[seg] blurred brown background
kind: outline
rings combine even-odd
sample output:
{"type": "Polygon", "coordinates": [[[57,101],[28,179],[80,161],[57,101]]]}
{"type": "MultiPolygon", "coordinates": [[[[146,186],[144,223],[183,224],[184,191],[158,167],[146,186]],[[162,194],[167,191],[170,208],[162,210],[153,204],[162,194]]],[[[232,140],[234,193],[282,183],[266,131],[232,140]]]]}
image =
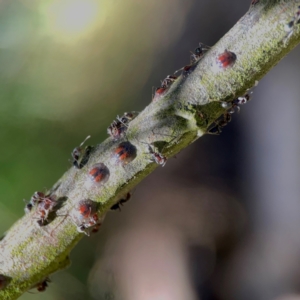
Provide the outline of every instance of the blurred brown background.
{"type": "MultiPolygon", "coordinates": [[[[300,299],[300,200],[300,163],[299,74],[299,49],[296,49],[268,74],[256,88],[251,102],[244,107],[219,137],[205,136],[178,155],[176,159],[170,159],[164,168],[159,168],[135,189],[132,200],[120,211],[109,213],[99,234],[82,240],[71,255],[73,263],[69,269],[51,276],[52,282],[46,293],[31,292],[21,296],[22,300],[33,299],[58,300],[62,299],[189,300],[295,300],[300,299]]],[[[136,0],[18,0],[14,1],[2,0],[0,4],[0,96],[0,131],[2,146],[0,150],[0,229],[3,233],[23,214],[24,198],[28,200],[34,191],[50,187],[69,167],[70,152],[88,135],[92,135],[91,144],[95,144],[106,138],[106,128],[116,115],[131,110],[142,110],[151,100],[152,87],[159,85],[161,80],[189,62],[189,52],[195,49],[200,41],[211,46],[229,30],[248,9],[251,1],[191,0],[140,1],[136,0]]]]}

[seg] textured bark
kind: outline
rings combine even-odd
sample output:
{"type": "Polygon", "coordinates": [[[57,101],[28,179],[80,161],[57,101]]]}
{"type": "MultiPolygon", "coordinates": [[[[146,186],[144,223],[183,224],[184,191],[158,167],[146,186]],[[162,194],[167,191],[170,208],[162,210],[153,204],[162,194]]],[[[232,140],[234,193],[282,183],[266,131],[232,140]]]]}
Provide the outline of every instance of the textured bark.
{"type": "Polygon", "coordinates": [[[81,170],[73,167],[62,176],[52,189],[57,198],[67,199],[57,212],[54,220],[45,226],[39,226],[36,219],[36,213],[34,209],[13,225],[1,241],[0,272],[5,278],[0,276],[0,299],[16,299],[23,293],[52,273],[68,266],[70,251],[84,235],[78,232],[71,216],[80,200],[90,199],[99,203],[99,216],[105,216],[106,211],[159,165],[150,161],[149,144],[154,145],[168,158],[177,153],[207,132],[207,128],[227,110],[221,106],[221,101],[229,102],[241,95],[262,77],[300,42],[300,27],[297,23],[300,1],[261,0],[252,2],[249,10],[225,36],[192,68],[190,73],[179,77],[164,96],[147,106],[130,124],[125,137],[118,141],[109,138],[97,145],[88,162],[81,170]],[[127,140],[137,148],[137,156],[133,161],[124,166],[117,162],[113,154],[119,143],[127,140]],[[94,164],[102,162],[111,170],[109,180],[102,186],[95,186],[88,180],[88,171],[94,164]],[[226,50],[234,52],[237,58],[233,67],[221,68],[217,65],[216,58],[226,50]]]}

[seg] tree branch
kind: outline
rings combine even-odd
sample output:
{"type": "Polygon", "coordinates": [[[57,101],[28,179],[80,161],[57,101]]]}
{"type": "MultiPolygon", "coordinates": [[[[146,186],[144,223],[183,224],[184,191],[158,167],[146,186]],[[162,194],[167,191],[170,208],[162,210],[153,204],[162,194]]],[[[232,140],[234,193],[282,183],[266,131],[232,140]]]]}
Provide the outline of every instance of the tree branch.
{"type": "Polygon", "coordinates": [[[91,152],[86,164],[74,166],[69,170],[63,176],[45,196],[41,196],[26,215],[12,226],[0,243],[1,252],[0,261],[0,299],[15,299],[30,288],[45,279],[48,275],[69,265],[69,252],[84,235],[78,231],[88,231],[101,223],[108,210],[159,165],[152,160],[157,159],[157,163],[164,163],[164,157],[169,158],[206,133],[216,119],[223,115],[232,105],[232,100],[242,95],[262,77],[300,42],[299,10],[299,1],[260,0],[253,1],[249,10],[228,33],[197,62],[183,70],[181,75],[167,88],[129,124],[126,134],[117,139],[110,137],[90,151],[91,152]],[[235,54],[236,58],[234,64],[227,67],[222,55],[227,50],[235,54]],[[42,215],[41,205],[46,205],[45,199],[55,205],[48,218],[42,215]],[[91,205],[84,212],[79,204],[86,205],[85,199],[89,199],[98,203],[97,213],[91,205]],[[90,171],[100,162],[108,168],[109,172],[98,165],[98,170],[90,171]],[[225,100],[229,105],[221,105],[225,100]],[[128,148],[129,143],[135,148],[128,148]],[[123,142],[128,142],[124,145],[118,146],[123,142]],[[162,153],[160,157],[158,150],[162,153]]]}

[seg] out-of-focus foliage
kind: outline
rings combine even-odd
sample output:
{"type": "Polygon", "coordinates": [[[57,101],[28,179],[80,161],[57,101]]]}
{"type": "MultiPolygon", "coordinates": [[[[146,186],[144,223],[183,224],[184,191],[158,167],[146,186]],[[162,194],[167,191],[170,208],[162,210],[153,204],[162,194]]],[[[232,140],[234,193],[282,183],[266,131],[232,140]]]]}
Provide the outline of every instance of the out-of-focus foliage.
{"type": "MultiPolygon", "coordinates": [[[[73,265],[65,271],[53,275],[48,291],[40,295],[26,294],[20,299],[128,299],[132,300],[173,299],[247,299],[298,299],[300,246],[298,230],[300,217],[299,188],[299,117],[299,51],[294,51],[260,83],[254,94],[253,99],[224,131],[220,137],[204,137],[150,176],[134,192],[131,202],[125,204],[121,211],[109,214],[99,234],[83,240],[72,253],[73,265]]],[[[34,191],[49,188],[69,167],[70,152],[88,135],[93,135],[89,143],[95,144],[106,138],[106,128],[116,115],[131,110],[142,110],[151,100],[151,86],[158,86],[163,78],[189,63],[189,53],[201,42],[212,45],[230,29],[249,7],[251,1],[225,1],[167,0],[163,1],[113,0],[2,0],[0,4],[0,127],[2,146],[0,150],[0,230],[4,231],[23,214],[24,199],[29,199],[34,191]]]]}

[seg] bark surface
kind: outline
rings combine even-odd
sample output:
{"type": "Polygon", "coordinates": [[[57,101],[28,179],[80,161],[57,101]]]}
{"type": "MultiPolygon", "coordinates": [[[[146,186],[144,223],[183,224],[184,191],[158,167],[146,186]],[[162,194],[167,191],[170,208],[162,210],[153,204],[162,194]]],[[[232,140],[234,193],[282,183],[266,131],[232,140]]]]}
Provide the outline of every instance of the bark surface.
{"type": "Polygon", "coordinates": [[[0,243],[0,288],[0,299],[16,299],[31,287],[42,281],[50,274],[69,266],[69,254],[72,249],[84,235],[77,230],[73,216],[80,200],[89,199],[99,203],[99,219],[103,218],[109,209],[159,165],[152,161],[153,151],[157,149],[168,158],[174,155],[207,132],[209,127],[229,109],[221,103],[231,101],[242,95],[258,81],[300,42],[299,7],[300,1],[258,0],[252,2],[249,10],[226,35],[186,72],[185,72],[171,85],[169,90],[156,101],[149,104],[129,125],[125,136],[116,141],[110,137],[94,148],[86,165],[80,169],[73,166],[62,176],[50,191],[57,199],[61,199],[62,205],[55,213],[51,221],[40,226],[37,221],[37,211],[35,207],[9,229],[0,243]],[[127,141],[136,147],[136,158],[124,166],[117,158],[116,152],[120,143],[127,141]],[[94,184],[88,173],[96,163],[104,163],[109,170],[109,178],[105,184],[94,184]],[[233,66],[221,68],[218,63],[218,56],[227,50],[236,54],[236,60],[233,66]]]}

